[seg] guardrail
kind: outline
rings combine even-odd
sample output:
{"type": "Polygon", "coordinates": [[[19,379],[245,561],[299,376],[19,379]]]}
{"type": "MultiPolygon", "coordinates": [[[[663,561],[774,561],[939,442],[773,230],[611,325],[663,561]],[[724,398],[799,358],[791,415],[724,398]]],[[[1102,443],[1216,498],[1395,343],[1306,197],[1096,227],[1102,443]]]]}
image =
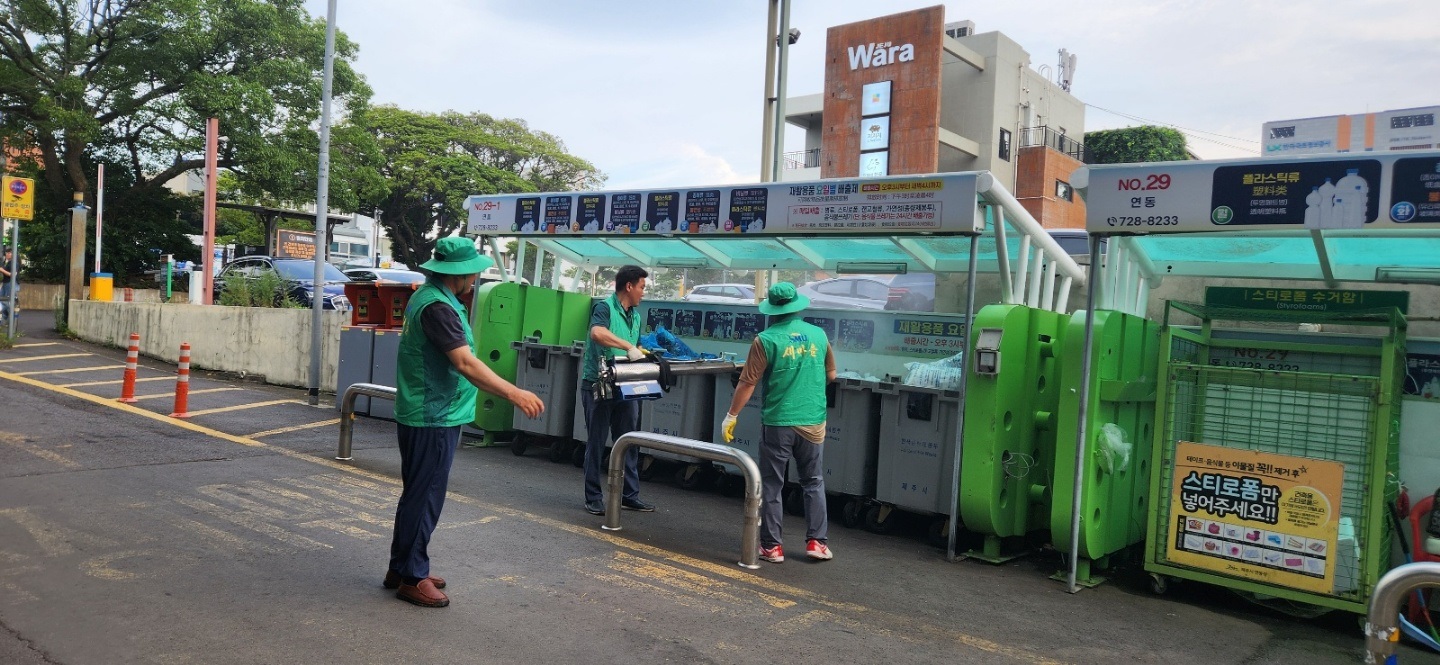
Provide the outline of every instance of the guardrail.
{"type": "Polygon", "coordinates": [[[392,400],[396,400],[396,388],[382,385],[365,383],[357,383],[349,385],[341,397],[340,428],[339,441],[335,460],[352,460],[352,439],[354,426],[356,398],[361,395],[392,400]]]}
{"type": "Polygon", "coordinates": [[[740,567],[758,569],[759,516],[761,483],[758,466],[748,454],[730,446],[667,435],[636,431],[624,434],[617,439],[612,450],[609,465],[607,504],[603,529],[613,531],[621,530],[620,519],[624,474],[624,455],[629,448],[637,446],[713,461],[733,464],[741,469],[745,483],[740,567]]]}
{"type": "Polygon", "coordinates": [[[1395,644],[1399,642],[1400,634],[1398,626],[1400,605],[1416,587],[1440,585],[1440,562],[1417,562],[1400,566],[1385,574],[1376,585],[1372,594],[1365,628],[1366,650],[1365,663],[1377,665],[1394,663],[1395,644]]]}

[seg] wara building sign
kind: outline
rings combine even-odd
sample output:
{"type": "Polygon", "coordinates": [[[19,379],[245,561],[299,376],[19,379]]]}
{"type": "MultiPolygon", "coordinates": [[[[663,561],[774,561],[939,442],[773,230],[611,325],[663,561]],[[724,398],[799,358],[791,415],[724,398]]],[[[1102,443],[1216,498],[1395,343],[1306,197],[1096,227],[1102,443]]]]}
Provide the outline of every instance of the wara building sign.
{"type": "Polygon", "coordinates": [[[881,42],[852,46],[847,49],[850,67],[853,72],[863,68],[878,67],[900,62],[909,62],[915,60],[915,52],[914,45],[910,43],[895,45],[891,42],[881,42]]]}

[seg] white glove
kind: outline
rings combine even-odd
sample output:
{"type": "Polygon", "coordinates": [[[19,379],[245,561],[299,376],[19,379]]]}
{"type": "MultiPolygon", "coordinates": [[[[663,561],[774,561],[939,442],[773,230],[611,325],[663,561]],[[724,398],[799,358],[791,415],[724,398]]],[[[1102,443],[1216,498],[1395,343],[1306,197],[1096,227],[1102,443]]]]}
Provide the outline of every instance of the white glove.
{"type": "Polygon", "coordinates": [[[728,444],[734,440],[734,429],[739,417],[728,413],[722,422],[722,434],[724,442],[728,444]]]}
{"type": "Polygon", "coordinates": [[[631,361],[639,361],[645,359],[645,353],[638,347],[632,347],[627,353],[627,359],[631,361]]]}

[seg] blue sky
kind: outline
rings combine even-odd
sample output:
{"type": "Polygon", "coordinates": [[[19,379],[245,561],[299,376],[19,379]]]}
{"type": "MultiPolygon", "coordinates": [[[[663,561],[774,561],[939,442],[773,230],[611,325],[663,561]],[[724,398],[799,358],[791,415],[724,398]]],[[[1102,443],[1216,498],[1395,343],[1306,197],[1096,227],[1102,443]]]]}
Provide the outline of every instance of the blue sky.
{"type": "MultiPolygon", "coordinates": [[[[375,90],[375,101],[416,110],[478,112],[521,119],[562,139],[571,152],[592,161],[609,176],[608,188],[758,182],[767,1],[763,0],[576,1],[516,0],[339,0],[337,25],[362,47],[357,65],[375,90]]],[[[1440,104],[1440,30],[1426,4],[1408,0],[1302,2],[1221,0],[1109,0],[1105,3],[1036,1],[980,3],[945,2],[947,21],[972,19],[980,32],[1000,30],[1029,50],[1033,66],[1054,65],[1060,47],[1079,55],[1072,93],[1087,104],[1086,130],[1146,124],[1109,111],[1193,130],[1189,146],[1207,159],[1257,154],[1263,121],[1440,104]]],[[[789,91],[791,96],[822,91],[824,31],[831,26],[937,4],[934,0],[793,0],[792,24],[804,33],[791,52],[789,91]]],[[[325,16],[325,0],[305,0],[315,16],[325,16]]],[[[787,149],[800,150],[801,136],[792,131],[787,149]]]]}

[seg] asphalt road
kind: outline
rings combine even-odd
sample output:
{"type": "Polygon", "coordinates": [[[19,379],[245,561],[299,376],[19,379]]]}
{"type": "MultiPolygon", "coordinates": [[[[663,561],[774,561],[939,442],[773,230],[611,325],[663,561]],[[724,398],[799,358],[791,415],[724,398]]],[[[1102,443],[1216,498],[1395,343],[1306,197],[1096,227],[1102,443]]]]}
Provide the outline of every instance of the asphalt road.
{"type": "MultiPolygon", "coordinates": [[[[358,420],[353,461],[335,461],[336,412],[304,405],[304,393],[196,373],[187,421],[171,419],[174,366],[143,360],[136,405],[117,404],[123,352],[56,338],[32,312],[21,345],[0,357],[0,663],[31,664],[515,662],[738,663],[1290,663],[1302,665],[1361,662],[1364,649],[1355,616],[1337,614],[1304,621],[1249,604],[1222,590],[1186,583],[1156,598],[1139,570],[1120,570],[1107,584],[1073,595],[1047,577],[1062,565],[1057,554],[1043,552],[1000,566],[971,561],[951,563],[916,530],[883,536],[832,524],[833,562],[803,561],[803,521],[787,517],[789,561],[751,572],[737,566],[741,500],[712,492],[679,489],[663,479],[644,483],[642,495],[660,507],[654,514],[624,513],[622,532],[610,533],[582,509],[580,470],[547,461],[543,448],[518,458],[507,448],[463,448],[457,456],[447,507],[431,547],[435,573],[448,579],[452,606],[437,610],[412,607],[381,588],[399,477],[393,423],[358,420]]],[[[1440,662],[1440,658],[1406,649],[1401,662],[1440,662]]]]}

